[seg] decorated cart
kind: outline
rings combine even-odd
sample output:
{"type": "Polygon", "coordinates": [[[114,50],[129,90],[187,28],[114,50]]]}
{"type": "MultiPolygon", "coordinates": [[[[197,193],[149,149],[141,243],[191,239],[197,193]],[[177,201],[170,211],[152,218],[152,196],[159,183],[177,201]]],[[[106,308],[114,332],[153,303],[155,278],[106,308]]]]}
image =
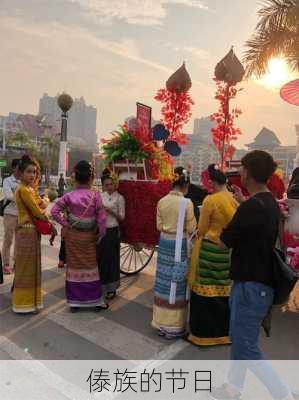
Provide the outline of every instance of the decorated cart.
{"type": "Polygon", "coordinates": [[[126,218],[121,227],[121,273],[128,275],[136,274],[146,267],[152,259],[159,240],[159,233],[156,228],[156,215],[157,205],[160,199],[169,193],[173,178],[173,156],[179,155],[181,150],[179,145],[186,142],[186,136],[181,132],[182,127],[188,120],[191,115],[190,108],[193,103],[188,93],[191,86],[191,81],[184,65],[168,79],[165,89],[159,89],[155,100],[162,102],[162,122],[151,128],[151,108],[137,102],[137,116],[135,120],[123,125],[112,134],[112,138],[103,141],[103,156],[111,173],[118,182],[118,192],[124,196],[126,203],[126,218]]]}
{"type": "Polygon", "coordinates": [[[128,275],[138,273],[148,265],[152,258],[159,239],[159,234],[156,228],[156,211],[158,201],[170,191],[170,182],[145,181],[120,181],[119,186],[119,192],[126,198],[126,218],[121,230],[122,237],[121,256],[121,272],[128,275]]]}

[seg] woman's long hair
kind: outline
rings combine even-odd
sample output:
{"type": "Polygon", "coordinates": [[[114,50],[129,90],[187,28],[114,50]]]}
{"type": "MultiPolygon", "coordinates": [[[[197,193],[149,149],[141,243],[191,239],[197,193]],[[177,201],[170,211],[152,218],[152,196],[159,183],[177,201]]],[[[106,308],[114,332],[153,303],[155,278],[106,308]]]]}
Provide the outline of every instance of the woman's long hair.
{"type": "Polygon", "coordinates": [[[34,182],[32,185],[36,190],[38,189],[41,178],[41,171],[40,166],[36,159],[33,158],[26,154],[24,155],[23,155],[19,162],[18,167],[18,168],[20,172],[24,172],[26,168],[30,165],[35,166],[36,168],[36,177],[34,182]]]}

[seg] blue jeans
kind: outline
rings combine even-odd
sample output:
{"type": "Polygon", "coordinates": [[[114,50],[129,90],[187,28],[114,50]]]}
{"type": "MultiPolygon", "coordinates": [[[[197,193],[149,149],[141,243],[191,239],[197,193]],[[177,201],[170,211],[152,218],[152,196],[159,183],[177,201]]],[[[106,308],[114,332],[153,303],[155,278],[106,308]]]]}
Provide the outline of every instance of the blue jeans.
{"type": "Polygon", "coordinates": [[[240,392],[243,388],[247,370],[250,369],[261,381],[266,386],[274,399],[281,399],[287,397],[290,392],[289,388],[284,384],[278,375],[271,366],[265,359],[258,345],[260,329],[263,320],[272,306],[274,293],[272,288],[263,284],[255,282],[238,282],[233,285],[230,297],[230,336],[232,344],[231,351],[231,364],[228,378],[228,382],[240,392]]]}

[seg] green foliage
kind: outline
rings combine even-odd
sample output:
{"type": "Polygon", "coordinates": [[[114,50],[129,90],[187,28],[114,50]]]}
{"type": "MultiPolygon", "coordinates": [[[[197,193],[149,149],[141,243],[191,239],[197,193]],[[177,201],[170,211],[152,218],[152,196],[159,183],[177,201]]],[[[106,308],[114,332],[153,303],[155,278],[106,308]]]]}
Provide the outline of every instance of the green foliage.
{"type": "Polygon", "coordinates": [[[267,72],[268,63],[271,58],[282,56],[287,62],[291,69],[299,71],[299,0],[264,0],[262,6],[258,12],[259,21],[255,31],[251,38],[246,43],[247,51],[245,52],[244,61],[246,64],[248,76],[253,75],[260,76],[267,72]]]}
{"type": "Polygon", "coordinates": [[[132,133],[121,127],[121,129],[113,134],[113,139],[105,143],[103,147],[103,152],[107,161],[111,162],[123,159],[127,159],[133,162],[137,163],[142,161],[148,157],[147,153],[143,151],[138,140],[134,137],[132,133]]]}
{"type": "Polygon", "coordinates": [[[48,164],[48,169],[49,173],[57,174],[57,169],[59,157],[59,141],[51,136],[46,136],[42,137],[41,142],[37,144],[29,133],[20,131],[10,135],[7,138],[7,145],[12,146],[21,147],[27,153],[33,157],[37,159],[40,164],[43,173],[45,169],[45,164],[48,164]]]}

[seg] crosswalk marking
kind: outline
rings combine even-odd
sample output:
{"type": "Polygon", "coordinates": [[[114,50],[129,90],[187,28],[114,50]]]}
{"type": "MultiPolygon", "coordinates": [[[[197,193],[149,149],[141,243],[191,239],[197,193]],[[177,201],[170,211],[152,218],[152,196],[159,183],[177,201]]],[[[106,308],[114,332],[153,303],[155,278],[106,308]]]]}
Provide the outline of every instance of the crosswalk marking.
{"type": "Polygon", "coordinates": [[[89,313],[82,313],[79,319],[77,314],[70,314],[68,310],[64,309],[56,313],[51,313],[48,317],[50,320],[77,334],[121,358],[126,359],[136,358],[137,359],[145,359],[149,358],[154,354],[158,353],[163,349],[164,345],[161,343],[145,336],[114,321],[106,319],[103,315],[95,319],[90,317],[89,313]]]}

